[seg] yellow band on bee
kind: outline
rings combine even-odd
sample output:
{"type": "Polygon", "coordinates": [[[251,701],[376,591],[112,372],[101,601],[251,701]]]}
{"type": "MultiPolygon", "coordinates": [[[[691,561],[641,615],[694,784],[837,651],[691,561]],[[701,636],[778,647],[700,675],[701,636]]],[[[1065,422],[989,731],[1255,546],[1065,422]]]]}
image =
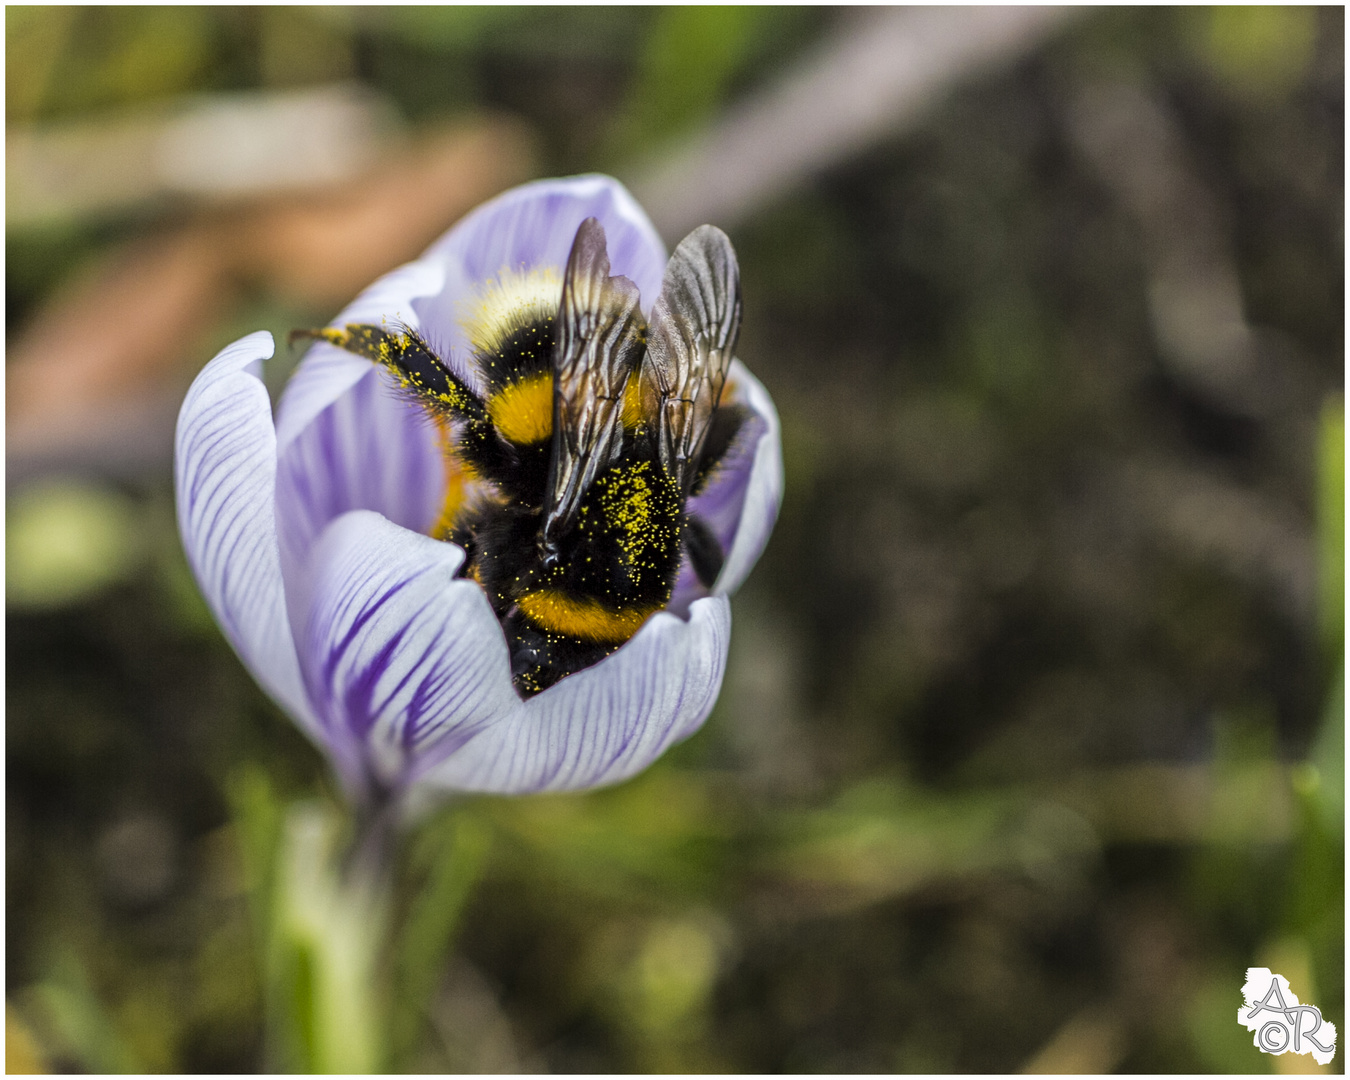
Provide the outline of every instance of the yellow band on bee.
{"type": "Polygon", "coordinates": [[[533,622],[545,631],[591,642],[620,644],[630,639],[650,615],[660,609],[653,606],[613,609],[592,598],[577,597],[555,590],[539,590],[520,597],[517,601],[520,610],[533,622]]]}
{"type": "Polygon", "coordinates": [[[550,439],[553,429],[553,377],[551,372],[541,372],[509,384],[487,401],[487,411],[498,432],[509,441],[519,445],[530,445],[550,439]]]}
{"type": "Polygon", "coordinates": [[[443,417],[435,417],[446,485],[446,491],[439,517],[428,534],[437,540],[449,540],[453,532],[455,521],[466,500],[468,475],[454,448],[453,433],[447,420],[443,417]]]}

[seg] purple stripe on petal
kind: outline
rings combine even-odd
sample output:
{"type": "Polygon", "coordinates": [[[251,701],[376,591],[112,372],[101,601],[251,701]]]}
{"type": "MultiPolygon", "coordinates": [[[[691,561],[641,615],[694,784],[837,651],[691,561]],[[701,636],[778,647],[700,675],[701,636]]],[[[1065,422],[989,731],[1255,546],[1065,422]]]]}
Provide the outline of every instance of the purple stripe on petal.
{"type": "Polygon", "coordinates": [[[262,686],[314,737],[319,728],[305,693],[287,618],[274,515],[276,460],[276,440],[267,392],[259,378],[261,361],[274,353],[271,334],[254,333],[223,350],[197,376],[183,403],[177,424],[175,454],[176,502],[180,531],[189,561],[210,607],[241,660],[262,686]]]}
{"type": "Polygon", "coordinates": [[[426,785],[451,789],[513,793],[550,790],[573,790],[621,781],[642,770],[677,740],[691,734],[705,720],[716,699],[724,672],[730,628],[730,609],[725,597],[710,597],[692,604],[687,621],[665,612],[653,616],[630,642],[598,664],[572,675],[471,736],[456,752],[420,778],[426,785]]]}
{"type": "Polygon", "coordinates": [[[444,463],[435,427],[420,406],[404,398],[389,376],[366,361],[356,358],[364,367],[363,377],[311,421],[281,453],[277,481],[277,519],[284,571],[288,579],[303,565],[310,545],[331,521],[350,510],[372,509],[400,526],[423,533],[430,529],[440,511],[445,489],[444,463]]]}
{"type": "Polygon", "coordinates": [[[436,757],[442,739],[461,738],[520,707],[511,687],[506,640],[479,586],[453,575],[465,557],[461,549],[403,529],[372,512],[355,510],[332,521],[311,548],[307,567],[293,591],[292,610],[299,618],[300,660],[305,682],[341,759],[359,764],[346,766],[346,782],[360,791],[373,779],[386,786],[401,786],[424,756],[436,757]]]}

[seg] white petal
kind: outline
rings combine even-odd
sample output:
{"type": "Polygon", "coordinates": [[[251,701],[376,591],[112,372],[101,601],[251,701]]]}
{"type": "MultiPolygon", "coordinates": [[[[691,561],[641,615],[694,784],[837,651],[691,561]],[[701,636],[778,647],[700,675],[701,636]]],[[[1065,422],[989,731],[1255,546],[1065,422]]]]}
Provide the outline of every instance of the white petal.
{"type": "Polygon", "coordinates": [[[758,440],[745,489],[738,523],[714,591],[727,596],[736,591],[747,576],[762,552],[775,523],[781,502],[784,482],[779,418],[771,398],[763,386],[737,359],[732,366],[730,376],[738,385],[739,397],[766,425],[758,440]]]}
{"type": "Polygon", "coordinates": [[[323,531],[293,592],[292,619],[306,685],[320,715],[344,778],[358,791],[367,790],[371,779],[390,787],[400,786],[413,764],[425,767],[453,751],[480,728],[521,707],[512,688],[506,639],[479,585],[453,576],[465,557],[461,549],[400,528],[374,513],[358,510],[338,517],[323,531]]]}
{"type": "MultiPolygon", "coordinates": [[[[748,407],[754,414],[704,491],[689,501],[688,510],[700,517],[712,530],[726,555],[723,567],[712,593],[723,595],[734,593],[754,566],[772,530],[780,504],[783,481],[779,419],[767,391],[739,360],[733,361],[727,386],[735,389],[728,400],[748,407]]],[[[685,557],[668,609],[682,614],[693,601],[710,593],[698,580],[685,557]]]]}
{"type": "Polygon", "coordinates": [[[568,677],[484,729],[422,778],[427,785],[450,789],[512,793],[581,789],[621,781],[644,769],[673,743],[696,731],[711,711],[722,682],[730,633],[730,606],[724,597],[710,597],[693,603],[687,621],[665,611],[652,616],[632,640],[602,662],[568,677]]]}
{"type": "Polygon", "coordinates": [[[638,285],[645,309],[649,310],[660,291],[666,260],[665,247],[643,210],[621,184],[607,176],[589,175],[563,179],[543,180],[517,187],[479,207],[430,248],[424,258],[439,260],[445,266],[446,280],[442,293],[422,299],[414,305],[430,342],[459,357],[467,351],[467,340],[460,324],[463,302],[471,300],[482,283],[497,276],[503,269],[554,267],[560,279],[579,225],[588,217],[596,217],[605,229],[612,274],[627,276],[638,285]]]}
{"type": "Polygon", "coordinates": [[[175,455],[176,502],[180,531],[190,565],[215,616],[238,655],[263,688],[312,735],[317,729],[303,686],[286,612],[274,517],[276,441],[268,395],[260,379],[261,362],[273,354],[272,336],[262,331],[241,339],[218,354],[197,377],[184,400],[177,423],[175,455]]]}

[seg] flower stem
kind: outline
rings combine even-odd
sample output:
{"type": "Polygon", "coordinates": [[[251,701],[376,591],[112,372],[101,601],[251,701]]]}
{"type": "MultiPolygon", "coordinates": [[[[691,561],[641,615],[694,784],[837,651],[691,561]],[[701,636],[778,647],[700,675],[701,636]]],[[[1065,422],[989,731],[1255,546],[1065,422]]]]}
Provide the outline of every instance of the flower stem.
{"type": "Polygon", "coordinates": [[[392,821],[380,813],[363,822],[353,846],[339,856],[340,823],[333,809],[319,804],[297,804],[288,808],[278,867],[273,976],[279,1053],[290,1071],[360,1073],[376,1072],[383,1057],[383,1030],[386,1014],[385,987],[377,974],[388,931],[390,858],[393,848],[392,821]]]}
{"type": "Polygon", "coordinates": [[[398,827],[401,814],[401,804],[397,798],[383,793],[379,799],[357,811],[355,835],[344,859],[342,874],[344,884],[350,887],[371,887],[380,891],[386,891],[391,882],[399,836],[398,827]]]}

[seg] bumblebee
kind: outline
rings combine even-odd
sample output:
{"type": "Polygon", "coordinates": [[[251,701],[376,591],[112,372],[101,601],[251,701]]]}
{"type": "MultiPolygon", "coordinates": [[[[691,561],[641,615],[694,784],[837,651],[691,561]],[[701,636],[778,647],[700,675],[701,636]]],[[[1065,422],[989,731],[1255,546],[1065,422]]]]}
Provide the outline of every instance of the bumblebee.
{"type": "Polygon", "coordinates": [[[460,572],[481,584],[507,637],[515,689],[525,699],[611,654],[668,602],[685,555],[702,585],[711,589],[725,556],[710,527],[687,509],[688,500],[703,490],[749,417],[745,407],[721,402],[741,320],[739,273],[734,251],[724,232],[702,225],[676,246],[648,323],[642,316],[638,286],[628,278],[611,275],[604,229],[593,217],[578,228],[560,285],[555,274],[504,272],[466,325],[481,392],[470,386],[415,330],[359,324],[291,335],[318,338],[386,367],[441,428],[449,461],[469,483],[452,484],[435,536],[461,545],[467,556],[460,572]]]}

